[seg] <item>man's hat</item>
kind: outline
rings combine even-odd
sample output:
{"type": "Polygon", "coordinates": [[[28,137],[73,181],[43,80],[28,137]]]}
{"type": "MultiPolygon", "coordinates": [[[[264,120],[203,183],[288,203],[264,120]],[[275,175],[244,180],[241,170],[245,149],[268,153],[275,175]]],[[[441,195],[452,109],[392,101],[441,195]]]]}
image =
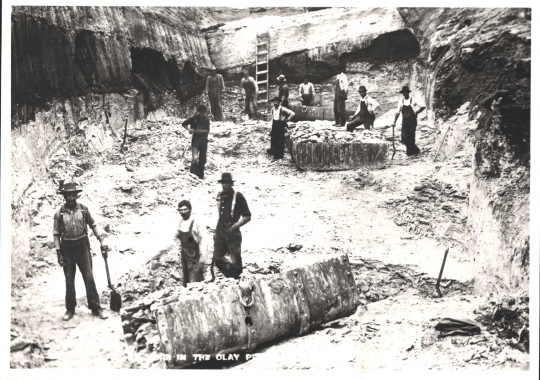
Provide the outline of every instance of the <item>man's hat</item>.
{"type": "Polygon", "coordinates": [[[366,87],[362,85],[363,86],[360,86],[358,91],[360,92],[363,91],[367,92],[367,91],[366,87]]]}
{"type": "Polygon", "coordinates": [[[281,81],[285,82],[286,80],[286,79],[284,75],[280,75],[277,79],[279,81],[281,81]]]}
{"type": "Polygon", "coordinates": [[[83,190],[78,188],[76,183],[69,182],[71,183],[64,184],[58,191],[59,194],[74,193],[78,193],[83,191],[83,190]]]}
{"type": "Polygon", "coordinates": [[[198,105],[196,109],[197,109],[197,112],[205,112],[207,111],[207,107],[204,105],[198,105]]]}
{"type": "Polygon", "coordinates": [[[229,173],[222,173],[222,177],[221,180],[218,180],[219,183],[234,183],[233,178],[232,180],[232,175],[229,173]]]}
{"type": "Polygon", "coordinates": [[[412,91],[410,91],[408,86],[403,86],[401,91],[399,92],[403,94],[405,93],[409,93],[412,91]]]}
{"type": "Polygon", "coordinates": [[[280,98],[276,96],[276,97],[271,98],[270,100],[271,102],[276,101],[281,102],[281,99],[280,98]]]}

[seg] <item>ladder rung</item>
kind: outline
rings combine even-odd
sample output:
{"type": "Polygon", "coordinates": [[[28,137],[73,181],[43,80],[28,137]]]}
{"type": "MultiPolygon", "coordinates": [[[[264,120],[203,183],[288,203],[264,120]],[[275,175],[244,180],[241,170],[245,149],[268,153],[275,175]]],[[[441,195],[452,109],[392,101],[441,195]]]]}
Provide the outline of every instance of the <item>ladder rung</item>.
{"type": "Polygon", "coordinates": [[[256,65],[268,64],[267,63],[269,62],[267,61],[256,61],[256,65]]]}
{"type": "Polygon", "coordinates": [[[261,99],[256,102],[258,103],[268,103],[268,100],[266,99],[261,99]]]}
{"type": "Polygon", "coordinates": [[[257,56],[258,55],[268,54],[268,50],[265,51],[257,52],[257,56]]]}
{"type": "Polygon", "coordinates": [[[265,93],[269,92],[266,90],[259,90],[259,94],[265,93]]]}
{"type": "Polygon", "coordinates": [[[259,42],[258,41],[257,46],[267,45],[269,43],[267,42],[259,42]]]}
{"type": "Polygon", "coordinates": [[[268,83],[268,80],[265,80],[261,81],[257,81],[257,84],[263,84],[268,83]]]}
{"type": "Polygon", "coordinates": [[[256,72],[257,75],[264,74],[268,73],[268,70],[262,70],[264,71],[260,71],[256,72]]]}

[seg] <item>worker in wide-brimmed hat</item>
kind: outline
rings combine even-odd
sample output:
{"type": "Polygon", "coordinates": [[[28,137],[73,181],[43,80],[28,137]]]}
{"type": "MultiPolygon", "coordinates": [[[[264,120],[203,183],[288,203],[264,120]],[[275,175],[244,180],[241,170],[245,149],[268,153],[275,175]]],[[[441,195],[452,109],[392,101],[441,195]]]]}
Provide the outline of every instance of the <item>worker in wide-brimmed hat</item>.
{"type": "Polygon", "coordinates": [[[187,129],[189,133],[193,135],[191,144],[192,146],[192,158],[190,172],[202,179],[204,178],[205,165],[207,156],[208,136],[210,128],[210,122],[207,116],[207,107],[203,105],[198,105],[196,114],[183,122],[182,126],[187,129]]]}
{"type": "Polygon", "coordinates": [[[245,92],[244,112],[250,119],[252,116],[251,108],[253,108],[253,113],[256,117],[258,111],[257,106],[258,87],[257,83],[254,78],[250,76],[247,70],[243,70],[243,77],[241,81],[241,85],[245,92]]]}
{"type": "Polygon", "coordinates": [[[241,245],[242,239],[240,228],[251,220],[251,214],[246,200],[242,194],[233,189],[234,182],[231,173],[223,173],[221,179],[217,181],[222,185],[222,191],[218,193],[217,200],[219,218],[216,228],[214,238],[214,245],[213,262],[223,274],[226,277],[230,277],[238,279],[242,271],[241,245]],[[229,260],[224,256],[229,255],[229,260]]]}
{"type": "Polygon", "coordinates": [[[85,283],[88,306],[92,313],[102,319],[107,318],[101,307],[99,297],[93,275],[90,246],[87,229],[87,225],[91,227],[94,235],[100,240],[102,256],[107,257],[108,246],[104,232],[99,227],[86,206],[77,202],[78,195],[82,190],[74,183],[62,183],[58,192],[64,196],[65,202],[55,214],[53,232],[55,247],[59,265],[63,267],[66,285],[65,304],[67,310],[62,319],[66,321],[73,317],[77,303],[76,299],[75,280],[76,268],[78,267],[85,283]]]}
{"type": "Polygon", "coordinates": [[[221,74],[217,74],[217,70],[214,68],[210,70],[210,74],[207,78],[206,81],[205,93],[208,97],[209,103],[210,101],[211,112],[214,118],[214,121],[223,121],[222,108],[222,94],[225,90],[224,80],[221,74]]]}
{"type": "Polygon", "coordinates": [[[289,101],[288,103],[289,95],[289,89],[287,84],[286,83],[286,79],[284,75],[280,75],[277,79],[279,83],[278,94],[278,96],[280,100],[283,107],[289,107],[289,101]]]}
{"type": "Polygon", "coordinates": [[[347,131],[352,132],[357,126],[363,125],[365,129],[370,129],[373,125],[375,118],[375,111],[379,108],[379,103],[371,97],[367,95],[367,90],[365,86],[360,86],[358,91],[360,95],[360,103],[354,115],[351,116],[351,121],[347,125],[347,131]]]}
{"type": "Polygon", "coordinates": [[[275,97],[271,99],[273,106],[271,112],[272,127],[270,135],[271,137],[271,147],[268,151],[268,153],[273,153],[275,159],[281,159],[284,157],[285,137],[286,130],[288,125],[286,124],[295,116],[294,112],[280,104],[280,97],[275,97]]]}
{"type": "Polygon", "coordinates": [[[400,92],[404,96],[399,99],[394,122],[391,126],[395,126],[400,114],[402,115],[402,120],[401,141],[406,147],[406,153],[408,156],[420,154],[420,150],[415,143],[415,135],[417,124],[417,115],[421,113],[426,107],[424,103],[417,97],[410,96],[411,91],[410,91],[408,86],[403,86],[400,92]],[[419,107],[415,112],[413,107],[419,107]]]}

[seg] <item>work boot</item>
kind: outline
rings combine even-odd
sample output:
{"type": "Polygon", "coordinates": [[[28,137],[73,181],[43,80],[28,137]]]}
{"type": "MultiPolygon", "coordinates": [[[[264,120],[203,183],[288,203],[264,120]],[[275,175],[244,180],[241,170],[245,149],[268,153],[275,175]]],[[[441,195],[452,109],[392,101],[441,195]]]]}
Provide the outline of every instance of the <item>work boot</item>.
{"type": "Polygon", "coordinates": [[[198,173],[197,173],[200,179],[204,179],[205,165],[206,164],[200,164],[198,167],[198,173]]]}
{"type": "Polygon", "coordinates": [[[65,314],[63,315],[62,319],[63,321],[67,321],[74,317],[74,311],[72,308],[71,310],[67,310],[65,314]]]}
{"type": "Polygon", "coordinates": [[[101,319],[107,319],[108,317],[108,316],[104,314],[103,309],[99,309],[95,310],[92,310],[92,315],[99,317],[101,319]]]}

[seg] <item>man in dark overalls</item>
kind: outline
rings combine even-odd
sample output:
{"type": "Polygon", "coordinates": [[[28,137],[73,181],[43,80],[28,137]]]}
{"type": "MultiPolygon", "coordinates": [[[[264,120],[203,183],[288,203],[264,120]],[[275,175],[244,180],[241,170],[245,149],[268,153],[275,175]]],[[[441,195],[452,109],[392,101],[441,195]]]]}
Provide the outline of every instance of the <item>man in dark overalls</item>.
{"type": "Polygon", "coordinates": [[[76,269],[77,265],[85,283],[88,304],[88,308],[92,310],[92,314],[102,319],[107,318],[101,307],[99,297],[93,276],[91,250],[87,230],[88,224],[101,244],[102,257],[107,258],[108,246],[105,235],[96,223],[86,206],[77,202],[78,193],[82,191],[75,183],[68,183],[60,187],[59,193],[64,196],[65,204],[55,213],[53,233],[55,246],[59,265],[63,267],[66,284],[66,291],[65,302],[67,310],[62,319],[68,322],[73,316],[77,305],[75,285],[76,269]]]}
{"type": "Polygon", "coordinates": [[[391,126],[395,126],[400,114],[402,114],[402,120],[401,141],[406,147],[406,153],[408,156],[420,154],[420,150],[415,143],[415,135],[417,124],[417,115],[421,113],[426,107],[419,99],[410,96],[410,91],[408,86],[403,86],[400,92],[404,95],[398,102],[398,107],[394,122],[391,126]],[[413,105],[420,108],[416,111],[414,111],[413,105]]]}
{"type": "Polygon", "coordinates": [[[202,179],[204,178],[204,173],[207,153],[208,137],[210,126],[210,122],[206,115],[207,109],[205,105],[199,105],[197,108],[197,113],[183,122],[182,126],[188,130],[190,134],[193,134],[192,141],[192,160],[190,170],[190,172],[198,176],[202,179]]]}
{"type": "Polygon", "coordinates": [[[288,103],[289,95],[289,91],[288,86],[286,83],[286,79],[284,75],[280,75],[277,79],[279,83],[278,94],[278,96],[280,100],[283,107],[289,107],[289,101],[288,103]]]}
{"type": "Polygon", "coordinates": [[[222,75],[218,74],[216,69],[211,69],[210,71],[211,75],[207,76],[205,92],[208,96],[211,108],[211,112],[214,118],[214,121],[223,121],[222,110],[222,93],[225,89],[224,81],[222,75]]]}
{"type": "Polygon", "coordinates": [[[218,213],[219,217],[214,238],[214,245],[213,262],[223,274],[226,277],[239,278],[242,271],[241,244],[242,240],[242,235],[239,228],[251,220],[251,213],[248,207],[246,200],[243,195],[232,188],[234,182],[230,173],[223,173],[221,180],[217,181],[222,184],[222,191],[217,195],[218,209],[218,213]],[[224,256],[228,253],[230,261],[224,256]]]}
{"type": "Polygon", "coordinates": [[[360,103],[354,115],[350,116],[352,121],[347,124],[347,132],[353,132],[354,128],[364,124],[365,129],[370,130],[374,123],[375,117],[375,112],[380,104],[371,97],[367,95],[367,90],[365,86],[360,86],[359,89],[360,99],[360,103]]]}
{"type": "Polygon", "coordinates": [[[204,280],[204,271],[207,259],[207,233],[204,225],[200,223],[198,219],[194,218],[192,214],[192,207],[190,202],[186,200],[181,200],[178,205],[178,210],[182,217],[177,232],[177,237],[181,243],[181,259],[183,275],[183,285],[187,287],[187,283],[200,282],[204,280]]]}
{"type": "Polygon", "coordinates": [[[271,147],[268,151],[268,153],[273,153],[275,159],[281,159],[284,157],[285,137],[285,133],[288,122],[295,116],[294,112],[286,108],[282,105],[280,105],[280,98],[276,97],[272,99],[272,101],[274,106],[271,111],[272,128],[271,131],[271,147]]]}

